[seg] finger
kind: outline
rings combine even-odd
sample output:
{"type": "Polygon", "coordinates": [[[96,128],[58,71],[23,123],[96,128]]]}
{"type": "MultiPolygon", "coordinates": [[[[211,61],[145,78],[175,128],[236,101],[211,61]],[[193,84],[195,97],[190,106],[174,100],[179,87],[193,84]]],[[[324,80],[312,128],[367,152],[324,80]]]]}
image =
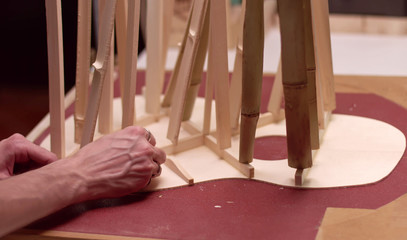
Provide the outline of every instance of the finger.
{"type": "Polygon", "coordinates": [[[149,130],[145,129],[145,137],[148,142],[152,145],[155,146],[156,144],[156,140],[152,133],[149,130]]]}
{"type": "Polygon", "coordinates": [[[153,161],[157,163],[159,165],[164,163],[166,159],[166,155],[164,151],[162,149],[155,147],[153,147],[154,152],[153,153],[153,161]]]}
{"type": "Polygon", "coordinates": [[[152,175],[152,179],[153,178],[157,177],[161,175],[161,171],[162,171],[161,167],[159,163],[155,162],[156,166],[157,166],[155,171],[152,175]]]}
{"type": "Polygon", "coordinates": [[[31,142],[24,138],[20,138],[22,139],[18,139],[17,144],[16,142],[17,149],[15,153],[16,158],[15,159],[16,163],[24,163],[29,161],[30,160],[43,165],[48,164],[57,160],[57,156],[53,153],[31,142]]]}

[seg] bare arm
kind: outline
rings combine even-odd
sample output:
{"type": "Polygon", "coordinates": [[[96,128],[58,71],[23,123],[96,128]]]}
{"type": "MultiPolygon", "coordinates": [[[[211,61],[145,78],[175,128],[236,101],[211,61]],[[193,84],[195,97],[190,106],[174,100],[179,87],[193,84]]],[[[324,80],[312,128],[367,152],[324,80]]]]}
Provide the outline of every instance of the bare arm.
{"type": "Polygon", "coordinates": [[[41,168],[0,181],[0,236],[22,227],[34,221],[71,204],[93,199],[123,196],[132,192],[138,191],[147,185],[152,176],[159,175],[159,165],[165,161],[165,152],[155,147],[155,141],[154,136],[147,142],[145,129],[138,127],[130,127],[102,138],[86,146],[72,157],[55,161],[41,168]]]}

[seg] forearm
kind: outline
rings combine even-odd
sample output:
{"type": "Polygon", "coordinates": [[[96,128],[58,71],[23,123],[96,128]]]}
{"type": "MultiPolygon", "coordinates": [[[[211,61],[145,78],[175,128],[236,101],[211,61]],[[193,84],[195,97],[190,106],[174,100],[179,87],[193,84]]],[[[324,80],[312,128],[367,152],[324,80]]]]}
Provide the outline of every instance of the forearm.
{"type": "Polygon", "coordinates": [[[62,160],[33,171],[4,180],[0,182],[0,237],[8,233],[18,229],[36,220],[46,216],[62,208],[81,200],[81,197],[85,191],[83,181],[75,172],[65,168],[64,163],[65,160],[62,160]]]}

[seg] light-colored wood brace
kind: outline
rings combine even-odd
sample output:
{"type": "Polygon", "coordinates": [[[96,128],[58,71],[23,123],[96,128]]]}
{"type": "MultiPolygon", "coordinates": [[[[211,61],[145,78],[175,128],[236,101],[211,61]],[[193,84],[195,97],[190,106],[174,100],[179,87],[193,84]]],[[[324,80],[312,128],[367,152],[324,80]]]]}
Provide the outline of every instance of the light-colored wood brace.
{"type": "MultiPolygon", "coordinates": [[[[101,134],[110,134],[113,130],[113,91],[114,81],[113,77],[114,71],[114,28],[111,37],[111,42],[109,50],[109,59],[107,63],[106,73],[103,82],[102,93],[100,103],[99,114],[98,129],[101,134]]],[[[103,10],[106,5],[106,0],[99,0],[99,13],[103,12],[103,10]]],[[[99,33],[101,32],[100,29],[101,26],[99,26],[99,33]]],[[[101,22],[100,18],[98,22],[101,22]]],[[[98,16],[101,17],[101,15],[98,16]]]]}
{"type": "Polygon", "coordinates": [[[125,69],[126,69],[124,82],[123,97],[122,129],[123,128],[134,125],[135,121],[136,114],[135,103],[136,85],[137,77],[137,61],[138,51],[139,29],[140,5],[140,0],[131,0],[128,5],[128,24],[126,53],[126,64],[125,69]]]}
{"type": "Polygon", "coordinates": [[[187,22],[186,28],[181,45],[179,51],[175,66],[172,72],[163,100],[161,104],[162,107],[169,107],[171,104],[177,81],[180,68],[180,66],[183,56],[187,39],[188,38],[189,30],[193,9],[193,4],[195,3],[192,3],[192,5],[187,22]]]}
{"type": "Polygon", "coordinates": [[[185,107],[183,117],[183,121],[189,120],[192,114],[194,105],[198,92],[202,79],[203,69],[207,53],[208,48],[209,30],[209,11],[207,11],[205,16],[204,25],[202,30],[201,39],[199,43],[197,54],[194,63],[191,80],[190,79],[190,84],[187,90],[185,103],[185,107]]]}
{"type": "Polygon", "coordinates": [[[321,88],[324,101],[324,111],[333,111],[336,107],[335,90],[333,73],[332,56],[330,33],[329,16],[329,11],[328,0],[311,0],[311,5],[313,17],[314,38],[316,55],[316,65],[318,66],[317,73],[317,82],[320,82],[322,90],[321,88]]]}
{"type": "Polygon", "coordinates": [[[262,83],[263,63],[264,33],[264,0],[252,0],[246,1],[245,16],[243,34],[243,51],[242,80],[242,106],[241,113],[240,140],[239,161],[242,163],[249,163],[253,161],[252,146],[254,146],[255,132],[260,110],[261,95],[262,83]]]}
{"type": "Polygon", "coordinates": [[[127,30],[128,8],[128,0],[117,0],[117,4],[115,16],[115,31],[117,43],[118,67],[120,83],[120,94],[122,101],[122,109],[124,112],[124,105],[123,103],[125,79],[126,67],[126,48],[127,30]]]}
{"type": "Polygon", "coordinates": [[[303,1],[291,0],[278,0],[278,8],[280,20],[281,42],[281,54],[283,83],[285,100],[285,109],[287,136],[288,162],[289,166],[295,168],[307,168],[312,166],[310,127],[308,88],[308,80],[306,68],[305,38],[304,21],[303,1]]]}
{"type": "Polygon", "coordinates": [[[87,100],[88,99],[89,81],[90,56],[91,48],[91,22],[92,0],[78,0],[77,40],[77,51],[76,74],[75,95],[76,93],[75,102],[75,110],[74,115],[75,127],[75,131],[74,135],[75,143],[80,143],[83,131],[87,100]]]}
{"type": "Polygon", "coordinates": [[[116,0],[110,0],[106,2],[106,4],[102,16],[101,26],[103,26],[100,30],[96,60],[92,65],[92,68],[94,72],[93,77],[90,95],[87,108],[85,119],[85,123],[83,135],[81,143],[81,147],[93,141],[93,139],[98,111],[100,103],[103,82],[107,68],[107,64],[109,60],[109,56],[113,30],[114,16],[116,4],[116,0]]]}
{"type": "Polygon", "coordinates": [[[281,110],[282,101],[284,96],[283,95],[282,74],[281,61],[281,57],[280,59],[275,76],[272,89],[270,96],[269,101],[267,108],[268,112],[272,113],[273,122],[277,122],[283,119],[284,119],[284,117],[281,110]]]}
{"type": "Polygon", "coordinates": [[[50,119],[50,127],[51,151],[56,154],[59,159],[65,157],[65,118],[64,95],[64,77],[63,54],[62,23],[61,4],[61,0],[45,0],[46,9],[47,31],[48,64],[49,80],[49,97],[50,119]]]}
{"type": "Polygon", "coordinates": [[[169,121],[169,126],[167,134],[167,138],[171,140],[173,143],[177,143],[182,120],[183,113],[185,105],[186,90],[190,84],[190,80],[192,75],[192,71],[198,48],[204,23],[204,18],[207,10],[208,0],[196,0],[193,7],[191,21],[190,26],[188,32],[188,39],[187,39],[183,56],[180,66],[179,74],[172,101],[171,111],[169,121]]]}
{"type": "Polygon", "coordinates": [[[229,101],[229,76],[228,67],[227,44],[227,38],[226,5],[226,1],[211,1],[209,6],[210,12],[209,41],[208,64],[208,79],[213,77],[215,84],[215,95],[216,117],[216,122],[217,144],[220,149],[225,149],[231,146],[230,108],[229,101]]]}
{"type": "Polygon", "coordinates": [[[238,131],[240,115],[241,106],[242,90],[242,67],[243,55],[242,57],[243,51],[243,28],[245,12],[245,0],[242,1],[240,16],[239,19],[238,40],[237,38],[236,52],[233,71],[231,81],[229,93],[230,113],[231,128],[234,132],[238,131]]]}

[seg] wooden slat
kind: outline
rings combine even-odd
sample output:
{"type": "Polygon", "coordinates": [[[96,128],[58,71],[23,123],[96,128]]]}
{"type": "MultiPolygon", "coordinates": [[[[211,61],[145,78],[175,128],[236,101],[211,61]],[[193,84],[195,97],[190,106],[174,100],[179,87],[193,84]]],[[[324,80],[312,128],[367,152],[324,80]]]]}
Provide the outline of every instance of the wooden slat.
{"type": "Polygon", "coordinates": [[[63,158],[65,155],[65,118],[64,95],[64,77],[63,54],[62,24],[61,7],[61,0],[45,0],[46,8],[47,32],[48,60],[49,88],[50,127],[51,151],[56,154],[58,158],[63,158]]]}
{"type": "Polygon", "coordinates": [[[75,124],[75,131],[74,135],[75,143],[80,143],[82,135],[87,101],[88,96],[89,80],[90,57],[91,47],[91,16],[92,4],[91,0],[78,0],[77,40],[77,57],[76,68],[76,82],[75,87],[76,91],[75,106],[74,118],[75,124]]]}
{"type": "Polygon", "coordinates": [[[101,28],[98,40],[98,46],[96,60],[92,65],[94,71],[92,84],[91,91],[87,108],[85,119],[85,123],[83,135],[81,143],[81,147],[85,146],[88,143],[93,141],[94,132],[99,108],[104,77],[108,66],[109,56],[113,30],[114,16],[116,4],[116,0],[110,0],[106,2],[106,4],[102,16],[102,20],[100,23],[103,28],[101,28]]]}
{"type": "Polygon", "coordinates": [[[283,97],[283,93],[282,74],[281,61],[281,57],[280,59],[277,70],[274,80],[273,85],[268,104],[267,108],[268,112],[272,113],[273,119],[272,121],[276,122],[283,119],[281,108],[283,97]]]}
{"type": "Polygon", "coordinates": [[[204,23],[204,17],[206,13],[208,1],[206,0],[195,0],[194,6],[187,40],[183,57],[180,66],[180,70],[172,104],[169,122],[169,126],[167,134],[167,138],[175,143],[178,141],[178,137],[185,105],[185,97],[187,88],[189,85],[192,74],[193,62],[196,57],[200,39],[200,37],[204,23]]]}
{"type": "Polygon", "coordinates": [[[146,100],[146,112],[152,114],[158,114],[160,110],[160,97],[162,90],[164,80],[163,49],[163,35],[164,31],[163,29],[164,25],[163,20],[164,5],[162,0],[149,0],[147,3],[146,43],[147,57],[146,80],[146,90],[145,94],[146,100]]]}
{"type": "Polygon", "coordinates": [[[118,67],[120,83],[120,90],[122,101],[122,109],[124,109],[123,100],[124,94],[124,82],[126,70],[126,48],[127,30],[128,8],[128,0],[118,0],[116,9],[115,18],[115,30],[117,43],[118,67]]]}
{"type": "Polygon", "coordinates": [[[217,143],[221,149],[229,148],[231,144],[230,109],[229,102],[229,76],[228,69],[227,46],[226,15],[225,17],[226,9],[226,5],[225,1],[211,1],[210,6],[210,26],[208,58],[208,79],[213,77],[215,84],[215,95],[216,117],[216,123],[217,143]]]}
{"type": "Polygon", "coordinates": [[[336,108],[335,91],[333,76],[332,56],[330,35],[329,14],[328,0],[311,0],[311,5],[314,21],[313,20],[314,34],[314,38],[316,49],[316,61],[319,68],[319,72],[316,77],[319,78],[322,86],[322,90],[324,102],[325,111],[332,111],[336,108]]]}
{"type": "Polygon", "coordinates": [[[140,5],[140,0],[133,0],[129,2],[128,9],[128,14],[129,18],[128,24],[126,54],[126,64],[125,68],[126,70],[124,82],[123,97],[122,129],[128,126],[134,125],[136,112],[135,105],[136,82],[137,78],[137,61],[138,51],[139,29],[140,5]]]}

